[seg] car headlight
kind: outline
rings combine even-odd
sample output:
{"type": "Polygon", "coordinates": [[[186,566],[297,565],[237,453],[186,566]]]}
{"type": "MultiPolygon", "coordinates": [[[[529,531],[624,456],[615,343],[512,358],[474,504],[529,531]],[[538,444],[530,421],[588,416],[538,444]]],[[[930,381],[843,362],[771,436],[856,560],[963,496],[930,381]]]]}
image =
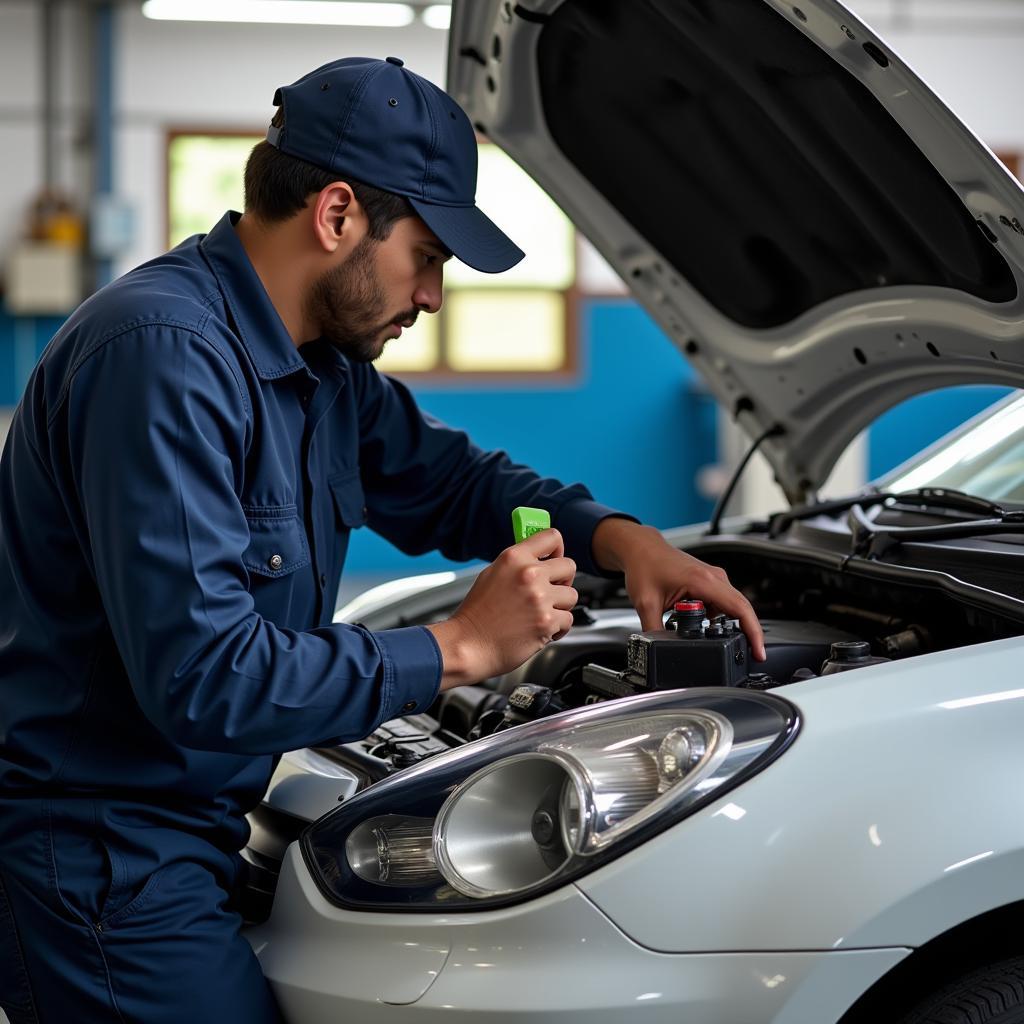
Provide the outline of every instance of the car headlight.
{"type": "Polygon", "coordinates": [[[649,839],[770,763],[794,738],[800,721],[794,706],[773,694],[718,688],[657,692],[594,705],[521,726],[442,754],[373,786],[314,823],[301,836],[304,859],[325,896],[335,904],[361,910],[487,909],[529,898],[566,883],[649,839]]]}

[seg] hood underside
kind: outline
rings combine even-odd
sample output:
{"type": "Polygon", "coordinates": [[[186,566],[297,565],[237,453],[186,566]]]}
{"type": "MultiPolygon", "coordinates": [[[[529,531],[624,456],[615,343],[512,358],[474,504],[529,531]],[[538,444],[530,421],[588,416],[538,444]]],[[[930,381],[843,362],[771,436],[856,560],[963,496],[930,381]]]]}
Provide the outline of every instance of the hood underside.
{"type": "Polygon", "coordinates": [[[792,4],[761,0],[539,0],[525,5],[499,0],[454,1],[449,58],[449,89],[480,129],[529,171],[592,241],[751,436],[777,430],[762,447],[790,500],[806,500],[819,487],[848,443],[881,412],[914,393],[963,382],[1024,385],[1024,191],[995,158],[877,36],[833,0],[792,4]]]}

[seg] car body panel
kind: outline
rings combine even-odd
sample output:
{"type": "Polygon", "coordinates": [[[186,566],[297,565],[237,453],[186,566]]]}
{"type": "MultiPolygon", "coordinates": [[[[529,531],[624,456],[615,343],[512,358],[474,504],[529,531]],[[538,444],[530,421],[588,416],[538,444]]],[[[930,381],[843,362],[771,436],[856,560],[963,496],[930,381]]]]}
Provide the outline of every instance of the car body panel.
{"type": "MultiPolygon", "coordinates": [[[[991,153],[869,28],[834,0],[810,0],[797,8],[780,0],[747,0],[714,7],[749,14],[752,7],[773,11],[792,46],[801,37],[849,76],[841,85],[871,94],[857,110],[872,113],[878,129],[890,132],[893,119],[957,198],[967,226],[978,220],[1016,281],[1016,298],[991,302],[956,288],[884,282],[831,297],[783,323],[756,329],[725,314],[688,280],[666,253],[655,248],[555,142],[544,107],[538,55],[546,21],[575,0],[535,0],[529,6],[494,0],[454,5],[449,55],[449,91],[465,107],[474,123],[536,178],[625,279],[635,295],[752,437],[778,425],[783,431],[761,447],[790,501],[803,500],[820,486],[849,442],[883,411],[913,394],[953,384],[983,383],[1021,385],[1024,342],[1024,190],[991,153]],[[883,68],[865,46],[884,56],[883,68]]],[[[736,65],[734,79],[749,74],[750,100],[790,146],[807,145],[807,126],[776,98],[760,100],[764,69],[736,65]]],[[[672,202],[652,194],[669,220],[690,206],[705,207],[708,180],[700,179],[689,201],[683,174],[672,202]]],[[[574,112],[615,137],[636,107],[574,112]]],[[[736,216],[758,217],[766,204],[753,209],[736,196],[737,211],[725,202],[717,212],[724,225],[736,216]]],[[[728,263],[723,257],[719,293],[736,298],[743,288],[728,281],[728,263]]],[[[885,231],[887,184],[879,184],[876,231],[885,231]]],[[[840,134],[836,145],[846,145],[847,168],[868,156],[840,134]]],[[[748,174],[754,180],[775,155],[761,153],[748,174]]],[[[644,127],[671,136],[676,122],[644,127]]],[[[763,59],[770,65],[774,39],[765,38],[763,59]]],[[[636,187],[644,193],[644,167],[636,167],[636,187]]],[[[894,207],[888,217],[914,219],[910,212],[894,207]]],[[[910,173],[893,153],[893,174],[910,173]]],[[[715,261],[715,238],[707,238],[708,262],[715,261]]],[[[836,219],[848,197],[835,194],[836,219]]],[[[612,82],[632,69],[608,69],[612,82]]],[[[623,48],[618,59],[644,58],[623,48]]],[[[823,225],[822,237],[836,243],[823,225]]],[[[891,249],[906,240],[897,234],[891,249]]],[[[785,238],[772,238],[786,251],[785,238]]]]}
{"type": "Polygon", "coordinates": [[[801,711],[802,730],[787,753],[735,792],[577,883],[628,935],[648,948],[669,951],[836,949],[883,946],[920,946],[953,926],[998,907],[1024,899],[1024,746],[1024,689],[1019,689],[1024,638],[1013,638],[793,684],[782,691],[801,711]]]}
{"type": "Polygon", "coordinates": [[[907,949],[674,956],[648,951],[628,938],[573,886],[517,907],[473,915],[419,916],[353,913],[328,904],[307,873],[296,844],[287,854],[272,920],[248,934],[287,1018],[305,1024],[328,1024],[347,1019],[376,1024],[410,1020],[439,1021],[460,1013],[465,1019],[513,1022],[559,1021],[563,1024],[617,1024],[626,1019],[668,1024],[684,1019],[691,1024],[727,1024],[771,1020],[779,1024],[823,1024],[837,1020],[861,993],[909,954],[907,949]]]}
{"type": "Polygon", "coordinates": [[[345,913],[325,902],[305,867],[297,842],[292,844],[286,853],[270,921],[245,933],[258,954],[266,977],[282,982],[274,988],[291,1018],[305,1022],[323,1019],[337,1020],[344,1002],[354,993],[373,991],[375,1001],[399,1005],[416,1001],[433,983],[450,954],[453,938],[444,927],[444,919],[406,922],[399,927],[382,915],[345,913]],[[299,1004],[291,1012],[287,992],[294,992],[299,1004]]]}

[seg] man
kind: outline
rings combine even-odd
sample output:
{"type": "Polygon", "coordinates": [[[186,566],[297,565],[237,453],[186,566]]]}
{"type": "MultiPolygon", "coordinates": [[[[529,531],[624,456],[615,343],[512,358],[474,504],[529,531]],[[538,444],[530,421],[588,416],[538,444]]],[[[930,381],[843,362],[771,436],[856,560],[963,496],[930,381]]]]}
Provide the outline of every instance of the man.
{"type": "Polygon", "coordinates": [[[29,382],[0,464],[0,999],[12,1022],[271,1022],[279,1013],[227,899],[238,879],[245,813],[258,803],[281,751],[360,738],[394,715],[427,709],[441,689],[506,672],[570,628],[574,570],[621,572],[646,628],[684,591],[740,618],[758,654],[762,638],[752,609],[720,572],[670,548],[657,532],[595,503],[584,488],[539,477],[420,412],[405,387],[376,373],[371,361],[418,316],[441,307],[442,265],[451,254],[486,272],[506,270],[523,255],[474,205],[476,162],[473,128],[451,98],[392,59],[350,59],[318,69],[274,96],[279,113],[246,168],[246,210],[125,276],[83,304],[55,337],[29,382]],[[376,632],[330,622],[350,529],[365,523],[410,553],[438,548],[453,559],[493,558],[453,617],[436,625],[376,632]],[[510,509],[520,504],[548,508],[556,527],[503,551],[510,509]]]}

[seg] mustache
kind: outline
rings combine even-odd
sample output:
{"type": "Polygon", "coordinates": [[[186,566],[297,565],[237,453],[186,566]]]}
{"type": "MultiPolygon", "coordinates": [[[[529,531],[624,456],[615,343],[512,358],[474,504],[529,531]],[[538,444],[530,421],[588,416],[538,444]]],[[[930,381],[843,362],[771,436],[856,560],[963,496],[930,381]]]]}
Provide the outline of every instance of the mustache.
{"type": "Polygon", "coordinates": [[[394,324],[407,325],[411,327],[417,320],[420,310],[415,308],[401,313],[389,320],[387,326],[394,324]]]}

